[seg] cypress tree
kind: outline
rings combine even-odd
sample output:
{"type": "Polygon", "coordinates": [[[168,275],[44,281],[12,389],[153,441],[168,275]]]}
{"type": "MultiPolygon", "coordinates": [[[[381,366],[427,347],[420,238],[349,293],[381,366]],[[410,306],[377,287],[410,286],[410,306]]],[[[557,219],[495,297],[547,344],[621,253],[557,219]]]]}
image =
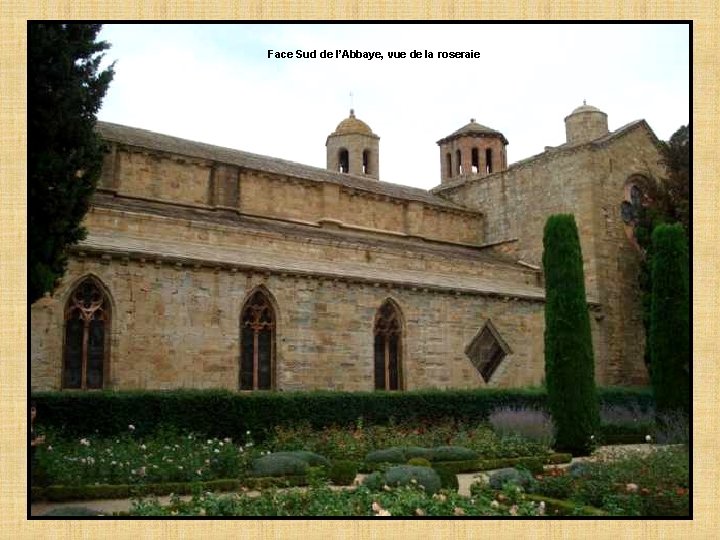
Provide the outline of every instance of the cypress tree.
{"type": "Polygon", "coordinates": [[[689,302],[689,271],[688,248],[684,228],[679,224],[658,226],[653,233],[652,290],[650,326],[650,349],[652,384],[658,412],[682,411],[689,412],[690,404],[690,377],[689,373],[690,347],[689,302]]]}
{"type": "Polygon", "coordinates": [[[586,297],[581,249],[574,215],[561,214],[550,216],[545,227],[543,261],[546,289],[545,320],[545,372],[549,407],[556,426],[556,449],[578,455],[587,455],[592,449],[592,437],[599,423],[599,415],[594,376],[594,362],[589,315],[586,297]]]}
{"type": "Polygon", "coordinates": [[[95,130],[96,114],[114,73],[112,66],[100,71],[101,53],[109,47],[108,43],[95,41],[102,25],[94,24],[30,22],[28,26],[28,181],[29,208],[28,225],[28,299],[30,304],[55,288],[56,280],[64,274],[67,262],[67,247],[85,238],[86,231],[80,224],[89,207],[89,200],[100,175],[103,157],[103,145],[95,130]]]}

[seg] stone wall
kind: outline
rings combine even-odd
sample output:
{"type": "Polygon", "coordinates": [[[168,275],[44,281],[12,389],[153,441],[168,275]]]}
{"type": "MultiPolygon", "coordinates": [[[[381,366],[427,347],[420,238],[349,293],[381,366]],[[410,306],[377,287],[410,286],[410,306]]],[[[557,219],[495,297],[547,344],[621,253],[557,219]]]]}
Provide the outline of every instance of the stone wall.
{"type": "Polygon", "coordinates": [[[402,369],[405,389],[438,387],[469,388],[486,385],[463,351],[489,318],[512,350],[489,381],[491,386],[514,386],[540,383],[543,372],[543,302],[393,287],[381,284],[363,284],[313,278],[221,270],[88,256],[72,258],[65,278],[53,296],[42,299],[32,307],[32,390],[58,389],[60,385],[63,335],[63,308],[74,285],[85,275],[97,276],[111,294],[112,311],[110,372],[106,387],[115,389],[238,388],[239,324],[243,303],[256,287],[262,285],[272,295],[277,311],[277,388],[286,390],[303,389],[373,390],[373,322],[377,308],[389,297],[401,307],[404,324],[402,369]]]}
{"type": "Polygon", "coordinates": [[[637,174],[660,179],[664,172],[659,163],[660,157],[652,134],[643,122],[602,142],[565,149],[556,149],[511,166],[506,172],[459,184],[436,188],[436,193],[457,202],[463,202],[485,214],[485,236],[488,243],[516,239],[515,252],[519,259],[535,265],[541,265],[543,227],[548,216],[557,213],[573,213],[579,228],[588,298],[599,303],[600,311],[593,312],[598,326],[594,335],[597,379],[602,383],[623,385],[647,383],[647,374],[643,360],[645,338],[637,282],[640,256],[627,239],[620,216],[620,207],[628,178],[637,174]]]}
{"type": "Polygon", "coordinates": [[[449,242],[480,245],[483,241],[483,216],[476,212],[389,196],[327,182],[288,177],[284,175],[245,169],[211,161],[120,145],[112,143],[112,149],[106,158],[100,187],[114,192],[121,196],[154,200],[199,207],[230,209],[243,214],[318,224],[324,221],[331,221],[348,228],[371,229],[449,242]]]}

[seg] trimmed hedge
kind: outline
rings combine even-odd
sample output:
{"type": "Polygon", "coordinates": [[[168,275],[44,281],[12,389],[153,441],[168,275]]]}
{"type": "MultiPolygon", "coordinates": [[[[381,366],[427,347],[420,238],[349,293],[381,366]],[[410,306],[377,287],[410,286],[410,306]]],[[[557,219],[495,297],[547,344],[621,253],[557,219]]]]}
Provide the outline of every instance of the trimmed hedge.
{"type": "MultiPolygon", "coordinates": [[[[133,485],[122,484],[112,485],[103,485],[67,486],[55,485],[44,488],[33,487],[31,492],[32,500],[45,500],[57,502],[100,499],[121,499],[149,495],[156,495],[160,496],[173,494],[184,495],[192,494],[194,488],[198,483],[173,482],[169,483],[133,485]]],[[[200,483],[203,491],[236,491],[246,483],[236,479],[222,479],[200,483]]]]}
{"type": "Polygon", "coordinates": [[[646,436],[653,433],[655,428],[654,424],[644,423],[636,424],[601,424],[598,429],[597,443],[605,445],[622,444],[637,444],[646,443],[646,436]]]}
{"type": "MultiPolygon", "coordinates": [[[[458,474],[520,466],[531,469],[540,465],[546,465],[568,463],[572,460],[572,455],[568,453],[556,453],[543,457],[523,457],[488,459],[477,459],[461,461],[432,462],[432,468],[443,468],[458,474]]],[[[383,470],[394,464],[386,463],[362,463],[360,470],[364,473],[369,473],[378,470],[383,470]]]]}
{"type": "Polygon", "coordinates": [[[247,476],[254,477],[274,477],[297,476],[304,476],[307,472],[309,466],[307,462],[297,457],[290,455],[280,455],[270,454],[253,460],[247,476]]]}
{"type": "MultiPolygon", "coordinates": [[[[254,442],[262,442],[276,426],[291,426],[308,421],[315,430],[334,425],[351,425],[361,416],[366,424],[387,425],[392,417],[396,423],[418,423],[452,419],[474,424],[485,419],[496,407],[545,407],[547,394],[541,389],[482,389],[477,390],[431,390],[400,392],[271,392],[239,393],[221,390],[123,391],[75,392],[60,391],[35,393],[32,397],[37,403],[39,426],[56,428],[68,436],[84,436],[96,433],[101,436],[113,436],[127,431],[130,424],[136,427],[135,434],[141,437],[153,432],[161,425],[181,431],[190,431],[210,437],[231,437],[240,444],[246,440],[246,431],[251,431],[254,442]]],[[[609,388],[599,390],[600,401],[609,405],[634,405],[645,410],[653,404],[650,389],[609,388]]]]}
{"type": "Polygon", "coordinates": [[[448,468],[441,466],[435,466],[433,468],[439,476],[441,483],[441,489],[445,489],[453,491],[459,491],[459,481],[456,473],[448,468]]]}

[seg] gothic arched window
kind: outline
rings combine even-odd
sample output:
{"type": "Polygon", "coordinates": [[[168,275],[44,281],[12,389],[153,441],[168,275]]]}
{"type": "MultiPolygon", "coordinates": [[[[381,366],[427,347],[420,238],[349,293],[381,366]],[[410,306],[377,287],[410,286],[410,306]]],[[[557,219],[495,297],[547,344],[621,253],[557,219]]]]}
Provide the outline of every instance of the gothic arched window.
{"type": "Polygon", "coordinates": [[[275,348],[275,333],[276,325],[274,311],[267,295],[262,291],[258,290],[247,300],[242,311],[241,324],[240,390],[267,390],[273,387],[273,379],[275,348]]]}
{"type": "Polygon", "coordinates": [[[402,328],[399,310],[392,301],[387,299],[379,309],[375,317],[374,330],[374,364],[375,390],[399,390],[402,386],[401,359],[402,345],[402,328]]]}
{"type": "Polygon", "coordinates": [[[110,325],[111,320],[110,303],[99,283],[92,276],[81,281],[71,294],[65,309],[65,333],[62,382],[63,389],[102,389],[108,368],[110,325]]]}

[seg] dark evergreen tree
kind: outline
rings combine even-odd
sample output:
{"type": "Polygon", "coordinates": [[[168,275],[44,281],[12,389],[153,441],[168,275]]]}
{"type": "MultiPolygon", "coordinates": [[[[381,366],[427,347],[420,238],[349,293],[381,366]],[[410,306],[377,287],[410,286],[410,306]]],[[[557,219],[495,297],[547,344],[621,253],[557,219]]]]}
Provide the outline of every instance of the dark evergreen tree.
{"type": "Polygon", "coordinates": [[[30,304],[54,288],[56,280],[64,274],[67,262],[67,247],[83,239],[87,233],[80,224],[88,209],[89,200],[100,174],[103,156],[103,144],[94,131],[97,113],[114,73],[112,66],[100,72],[101,53],[109,47],[108,43],[96,41],[101,24],[28,23],[28,182],[29,204],[28,237],[28,294],[30,304]]]}
{"type": "Polygon", "coordinates": [[[592,449],[592,437],[599,423],[599,412],[594,377],[594,361],[589,314],[586,297],[581,249],[574,215],[552,215],[545,225],[543,261],[546,289],[545,320],[545,376],[550,411],[556,426],[556,449],[578,455],[587,455],[592,449]]]}
{"type": "Polygon", "coordinates": [[[658,412],[682,411],[688,412],[690,407],[690,374],[689,275],[688,247],[684,228],[679,224],[658,226],[653,233],[652,297],[649,344],[650,348],[652,383],[658,412]]]}
{"type": "Polygon", "coordinates": [[[689,239],[690,228],[690,152],[691,142],[689,126],[681,126],[671,137],[668,142],[663,142],[660,147],[663,162],[667,169],[667,175],[661,179],[650,179],[640,187],[643,192],[644,203],[634,209],[634,236],[643,252],[643,259],[640,266],[639,281],[643,310],[643,321],[646,337],[645,363],[651,373],[649,340],[652,296],[652,284],[651,277],[653,256],[652,235],[656,228],[665,223],[681,223],[689,239]]]}

